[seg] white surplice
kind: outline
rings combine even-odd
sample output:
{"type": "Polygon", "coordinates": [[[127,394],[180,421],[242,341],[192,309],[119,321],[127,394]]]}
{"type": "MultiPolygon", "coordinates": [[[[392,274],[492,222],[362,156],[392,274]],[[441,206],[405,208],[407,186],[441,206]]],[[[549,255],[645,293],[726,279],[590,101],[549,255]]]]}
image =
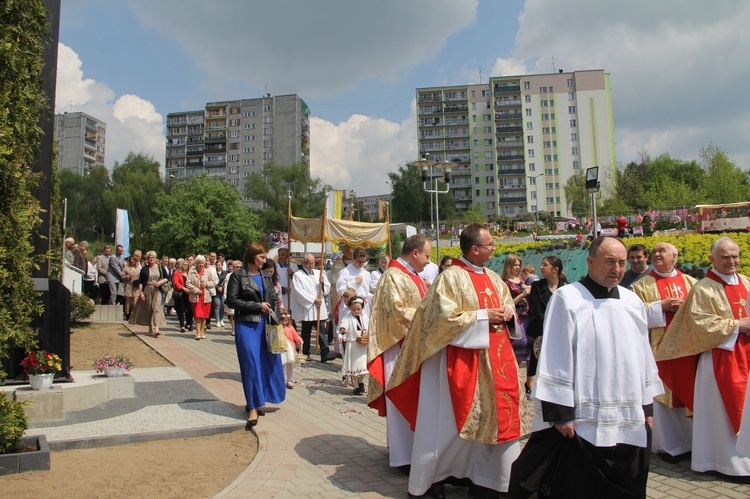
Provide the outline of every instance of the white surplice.
{"type": "Polygon", "coordinates": [[[340,271],[336,285],[336,289],[339,295],[342,295],[347,288],[352,288],[356,290],[357,295],[365,300],[365,305],[363,308],[366,314],[370,315],[370,304],[372,300],[372,294],[370,291],[370,282],[371,278],[370,273],[363,267],[358,269],[354,264],[350,264],[340,271]],[[362,276],[362,280],[358,285],[355,281],[358,276],[362,276]]]}
{"type": "MultiPolygon", "coordinates": [[[[649,342],[645,307],[636,294],[618,286],[619,298],[595,299],[582,283],[578,282],[560,288],[552,295],[545,314],[544,333],[533,395],[533,399],[575,408],[575,432],[594,446],[607,447],[622,444],[647,447],[647,436],[643,406],[653,403],[653,397],[663,392],[656,365],[649,342]]],[[[531,431],[549,428],[552,423],[544,421],[539,410],[535,415],[531,431]]]]}
{"type": "Polygon", "coordinates": [[[281,295],[282,305],[288,311],[290,310],[290,306],[291,300],[290,301],[291,290],[290,288],[292,279],[288,274],[288,269],[291,268],[293,272],[298,272],[298,266],[290,261],[287,268],[282,268],[280,263],[276,263],[276,272],[279,278],[279,283],[282,288],[289,289],[286,293],[281,295]]]}
{"type": "Polygon", "coordinates": [[[318,308],[314,302],[318,297],[320,274],[320,270],[316,269],[313,270],[313,275],[309,275],[305,269],[297,271],[293,276],[292,281],[292,319],[299,321],[306,321],[327,320],[328,316],[328,312],[326,304],[325,295],[330,294],[330,283],[325,273],[322,296],[322,303],[319,318],[318,315],[318,308]]]}

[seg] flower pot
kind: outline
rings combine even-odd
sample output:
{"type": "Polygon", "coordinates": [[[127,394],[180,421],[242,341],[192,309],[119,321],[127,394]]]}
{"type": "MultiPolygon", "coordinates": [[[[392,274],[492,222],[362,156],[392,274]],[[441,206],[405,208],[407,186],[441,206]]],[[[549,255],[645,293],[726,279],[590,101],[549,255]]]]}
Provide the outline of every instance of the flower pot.
{"type": "Polygon", "coordinates": [[[54,377],[54,373],[47,373],[43,374],[36,374],[38,375],[30,374],[28,376],[30,385],[33,390],[38,390],[49,389],[52,385],[54,377]]]}
{"type": "Polygon", "coordinates": [[[106,377],[120,377],[124,375],[125,371],[125,369],[120,367],[105,367],[104,372],[106,377]]]}
{"type": "Polygon", "coordinates": [[[0,455],[0,476],[17,473],[22,473],[30,471],[48,471],[50,468],[50,449],[46,439],[45,435],[23,437],[21,444],[22,451],[0,455]]]}

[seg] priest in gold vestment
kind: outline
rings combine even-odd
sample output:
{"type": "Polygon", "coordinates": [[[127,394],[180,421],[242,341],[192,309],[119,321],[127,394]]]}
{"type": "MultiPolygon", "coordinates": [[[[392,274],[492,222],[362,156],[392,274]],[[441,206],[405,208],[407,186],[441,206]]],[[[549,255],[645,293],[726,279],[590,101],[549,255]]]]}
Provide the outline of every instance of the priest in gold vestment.
{"type": "Polygon", "coordinates": [[[517,339],[515,310],[509,291],[498,274],[481,266],[493,257],[493,238],[484,226],[471,223],[459,236],[463,258],[453,260],[453,266],[438,276],[417,310],[388,384],[387,396],[404,416],[415,431],[408,488],[410,497],[445,497],[440,482],[451,477],[468,480],[474,497],[496,496],[507,490],[511,464],[519,454],[520,421],[518,368],[511,346],[511,338],[517,339]]]}
{"type": "MultiPolygon", "coordinates": [[[[684,301],[693,285],[698,281],[674,268],[678,258],[678,250],[673,244],[661,242],[655,245],[651,254],[653,269],[634,283],[632,289],[644,303],[646,308],[650,342],[653,352],[657,349],[675,314],[684,301]]],[[[669,462],[677,462],[677,456],[690,452],[692,439],[692,420],[683,403],[673,399],[671,392],[665,386],[665,393],[655,397],[654,412],[654,427],[652,437],[652,451],[669,462]]]]}
{"type": "Polygon", "coordinates": [[[379,279],[377,289],[373,301],[368,329],[370,339],[368,345],[368,371],[370,375],[368,387],[368,405],[377,410],[379,415],[387,417],[387,440],[391,467],[401,467],[406,472],[411,461],[413,434],[408,422],[385,396],[385,389],[401,348],[401,344],[411,324],[414,315],[428,288],[418,274],[430,260],[431,246],[424,235],[413,235],[404,242],[401,255],[398,259],[389,261],[389,266],[379,279]]]}
{"type": "Polygon", "coordinates": [[[722,237],[712,244],[710,259],[712,266],[705,278],[695,285],[675,316],[655,353],[661,377],[672,393],[693,411],[693,433],[691,469],[702,472],[713,471],[735,476],[750,476],[750,458],[737,451],[737,435],[740,429],[748,376],[748,360],[750,356],[750,322],[748,318],[747,301],[750,278],[737,273],[740,257],[738,244],[727,237],[722,237]]]}

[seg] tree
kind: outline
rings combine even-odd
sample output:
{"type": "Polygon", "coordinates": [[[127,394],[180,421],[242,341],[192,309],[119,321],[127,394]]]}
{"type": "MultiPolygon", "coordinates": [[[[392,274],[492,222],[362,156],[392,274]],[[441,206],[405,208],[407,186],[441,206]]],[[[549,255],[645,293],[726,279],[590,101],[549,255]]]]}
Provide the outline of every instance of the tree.
{"type": "Polygon", "coordinates": [[[66,234],[76,240],[89,239],[103,239],[114,231],[115,219],[113,210],[103,210],[105,194],[112,187],[108,171],[104,166],[95,166],[90,173],[82,176],[70,170],[63,170],[60,174],[60,190],[62,198],[67,199],[67,213],[66,234]]]}
{"type": "Polygon", "coordinates": [[[467,210],[461,214],[461,221],[463,224],[478,223],[484,225],[487,223],[487,218],[484,214],[482,209],[480,205],[475,203],[467,210]]]}
{"type": "Polygon", "coordinates": [[[264,207],[259,210],[252,210],[258,215],[260,225],[265,231],[276,230],[288,231],[288,192],[292,192],[291,202],[293,215],[298,217],[315,218],[322,216],[325,204],[326,193],[331,190],[330,186],[323,184],[322,179],[310,177],[309,169],[306,165],[298,163],[290,166],[265,165],[260,173],[253,174],[246,183],[245,194],[254,201],[262,203],[264,207]]]}
{"type": "Polygon", "coordinates": [[[209,178],[206,175],[191,177],[184,181],[175,182],[169,193],[158,193],[154,210],[159,219],[150,230],[155,244],[155,248],[159,254],[180,255],[206,253],[210,251],[219,251],[236,258],[241,258],[250,242],[261,240],[261,235],[258,229],[258,217],[242,204],[241,196],[230,184],[222,180],[209,178]]]}
{"type": "Polygon", "coordinates": [[[588,214],[589,200],[590,196],[585,187],[585,172],[580,170],[568,179],[564,187],[564,191],[568,210],[576,217],[584,217],[588,214]]]}
{"type": "MultiPolygon", "coordinates": [[[[432,207],[434,209],[434,194],[430,194],[424,191],[422,178],[420,170],[413,163],[405,166],[400,166],[398,172],[389,172],[389,180],[392,186],[392,216],[393,222],[405,222],[416,223],[430,221],[432,207]]],[[[452,220],[456,218],[455,201],[451,194],[437,194],[440,221],[452,220]]],[[[446,185],[441,179],[437,184],[437,190],[446,191],[446,185]]],[[[430,188],[435,189],[433,184],[430,188]]]]}
{"type": "Polygon", "coordinates": [[[706,202],[716,204],[724,203],[741,202],[750,200],[750,182],[748,178],[748,172],[744,171],[735,165],[727,156],[724,150],[714,144],[701,148],[699,154],[702,166],[707,170],[707,177],[704,184],[704,190],[706,202]]]}
{"type": "Polygon", "coordinates": [[[153,241],[150,231],[157,219],[155,211],[157,196],[165,191],[165,186],[160,174],[160,165],[152,156],[141,153],[136,154],[131,151],[121,165],[116,161],[112,173],[112,188],[104,192],[104,207],[114,216],[116,209],[124,209],[128,211],[130,227],[133,237],[131,248],[141,250],[152,247],[153,241]]]}

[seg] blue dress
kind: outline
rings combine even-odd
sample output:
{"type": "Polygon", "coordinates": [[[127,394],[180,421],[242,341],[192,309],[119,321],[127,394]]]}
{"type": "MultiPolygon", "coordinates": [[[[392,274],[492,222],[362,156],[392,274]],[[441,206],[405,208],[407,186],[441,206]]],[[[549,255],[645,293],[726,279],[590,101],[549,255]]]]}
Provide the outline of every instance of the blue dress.
{"type": "MultiPolygon", "coordinates": [[[[237,322],[235,340],[241,375],[247,406],[251,409],[262,407],[269,403],[279,403],[285,400],[286,390],[284,374],[280,355],[268,352],[265,334],[265,315],[261,315],[261,322],[237,322]]],[[[254,280],[263,294],[263,284],[261,276],[252,275],[254,280]]]]}

